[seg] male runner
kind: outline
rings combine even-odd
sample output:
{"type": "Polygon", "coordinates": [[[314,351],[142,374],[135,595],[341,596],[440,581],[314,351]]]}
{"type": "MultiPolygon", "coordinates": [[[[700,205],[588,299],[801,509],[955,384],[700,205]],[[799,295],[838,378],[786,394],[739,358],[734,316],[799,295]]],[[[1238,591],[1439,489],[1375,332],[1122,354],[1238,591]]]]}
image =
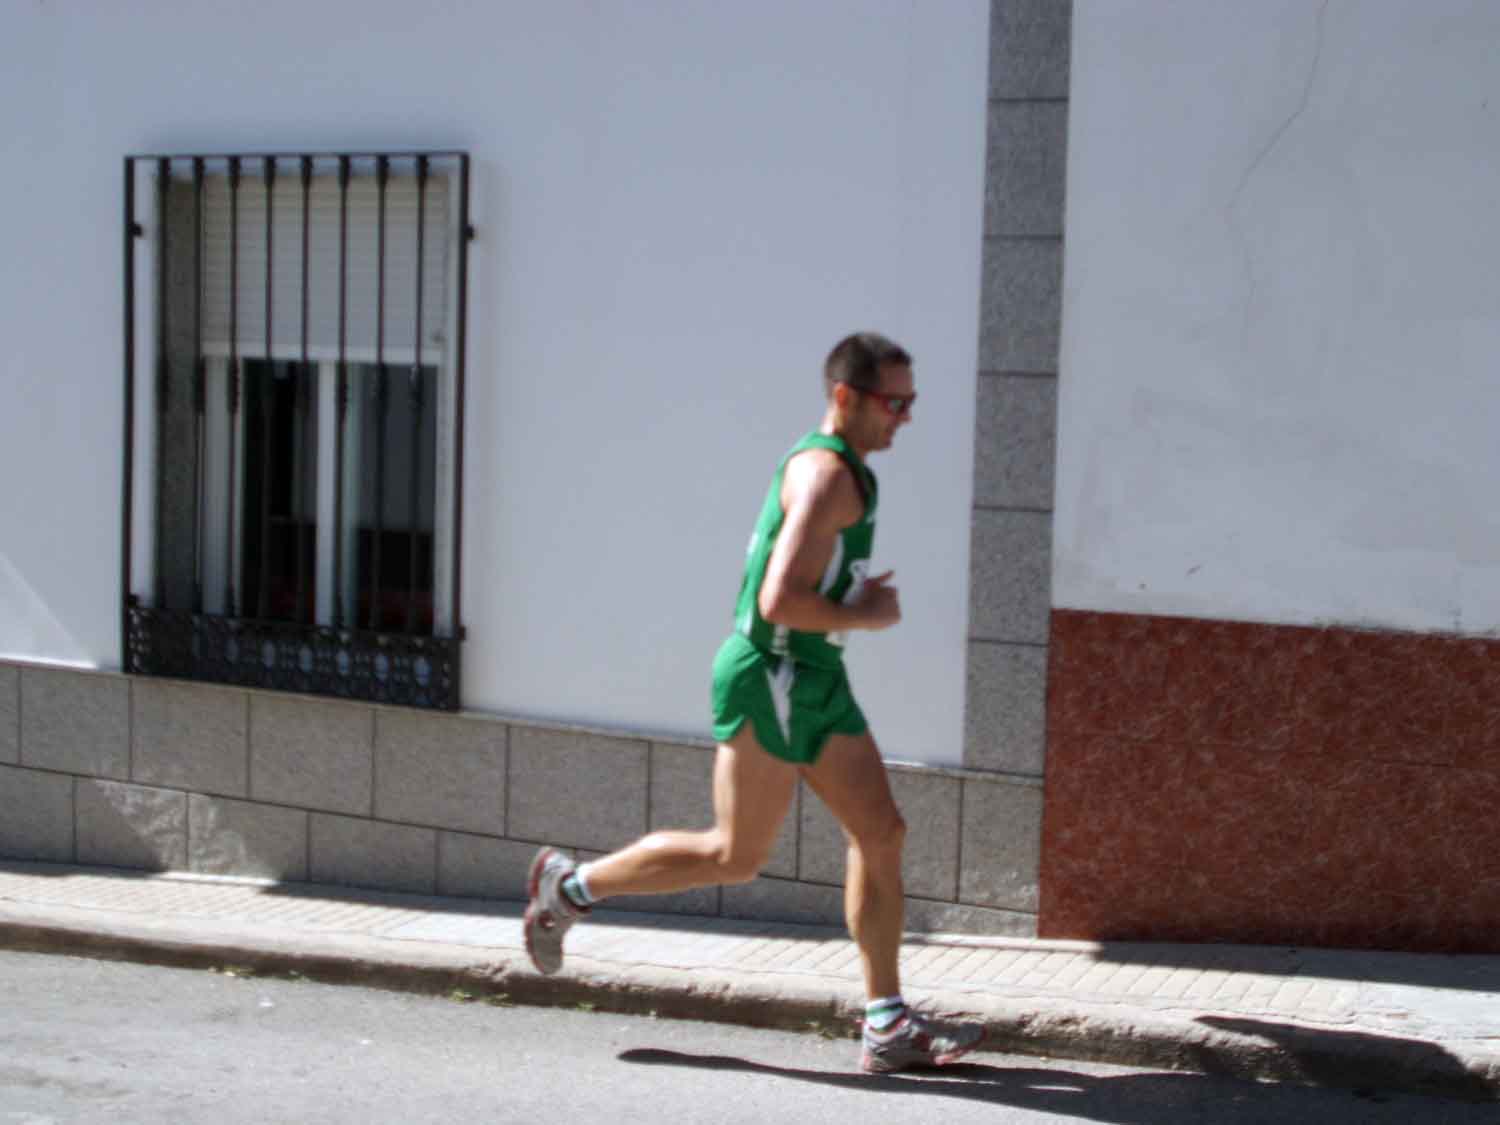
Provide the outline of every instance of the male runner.
{"type": "Polygon", "coordinates": [[[877,500],[876,479],[864,463],[868,453],[889,448],[916,400],[910,356],[898,344],[873,333],[858,333],[838,342],[824,363],[826,410],[821,426],[797,443],[778,467],[750,544],[733,630],[714,660],[712,702],[717,753],[713,795],[715,827],[704,831],[657,831],[606,857],[579,866],[557,849],[543,848],[532,864],[524,926],[528,951],[539,972],[554,973],[561,967],[563,934],[599,900],[621,894],[659,893],[753,880],[766,862],[801,776],[837,817],[848,839],[845,905],[848,928],[859,947],[867,997],[861,1066],[872,1073],[949,1063],[976,1047],[984,1035],[980,1025],[941,1024],[909,1010],[901,997],[898,963],[904,910],[901,864],[905,825],[892,797],[885,768],[845,674],[841,650],[847,631],[885,629],[902,616],[891,572],[868,576],[877,500]]]}

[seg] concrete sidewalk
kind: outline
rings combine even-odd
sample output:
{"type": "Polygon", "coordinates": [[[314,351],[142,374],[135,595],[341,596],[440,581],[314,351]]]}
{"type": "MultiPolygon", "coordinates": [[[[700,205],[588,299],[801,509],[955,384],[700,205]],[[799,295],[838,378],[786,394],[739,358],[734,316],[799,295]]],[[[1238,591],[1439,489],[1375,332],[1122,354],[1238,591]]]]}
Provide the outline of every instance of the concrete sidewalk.
{"type": "MultiPolygon", "coordinates": [[[[855,949],[840,929],[600,910],[569,934],[567,965],[557,978],[534,973],[523,950],[519,904],[389,894],[306,884],[273,884],[0,860],[0,947],[263,973],[520,1003],[592,1005],[607,1010],[849,1034],[862,1001],[855,949]]],[[[967,1015],[987,1023],[992,1049],[1320,1084],[1393,1089],[1477,1099],[1500,1099],[1500,956],[1414,955],[1260,947],[1062,942],[912,934],[903,950],[904,992],[927,1011],[967,1015]]]]}

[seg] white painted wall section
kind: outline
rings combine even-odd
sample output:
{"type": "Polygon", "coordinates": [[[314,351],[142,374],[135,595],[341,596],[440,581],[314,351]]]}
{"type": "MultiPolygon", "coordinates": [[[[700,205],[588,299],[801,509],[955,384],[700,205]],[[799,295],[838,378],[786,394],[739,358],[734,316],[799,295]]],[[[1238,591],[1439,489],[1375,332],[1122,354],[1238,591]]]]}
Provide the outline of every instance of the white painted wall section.
{"type": "Polygon", "coordinates": [[[0,476],[0,655],[118,667],[121,467],[121,160],[127,153],[466,148],[474,157],[465,528],[464,704],[474,709],[668,734],[706,734],[710,657],[731,623],[743,549],[777,458],[821,415],[820,361],[837,337],[861,327],[889,332],[914,352],[922,398],[916,421],[875,465],[883,490],[876,563],[897,569],[907,618],[897,631],[854,639],[850,662],[862,700],[889,755],[938,763],[961,760],[989,4],[981,0],[772,0],[754,5],[655,0],[413,5],[386,0],[96,3],[10,5],[0,46],[0,221],[10,264],[0,274],[0,476]]]}
{"type": "Polygon", "coordinates": [[[1061,607],[1290,623],[1339,623],[1479,634],[1500,630],[1500,274],[1496,192],[1500,169],[1500,5],[1462,0],[1271,0],[1180,3],[1076,0],[1053,599],[1061,607]]]}

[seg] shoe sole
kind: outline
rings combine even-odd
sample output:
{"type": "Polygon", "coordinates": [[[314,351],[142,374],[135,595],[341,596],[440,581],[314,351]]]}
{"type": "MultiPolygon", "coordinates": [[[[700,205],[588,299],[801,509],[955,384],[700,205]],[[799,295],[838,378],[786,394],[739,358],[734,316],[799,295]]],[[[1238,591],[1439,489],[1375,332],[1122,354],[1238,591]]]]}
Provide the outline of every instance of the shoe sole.
{"type": "Polygon", "coordinates": [[[555,853],[556,849],[545,848],[540,850],[533,860],[528,873],[528,904],[523,917],[523,930],[526,951],[535,969],[543,975],[552,975],[560,968],[560,964],[550,969],[544,966],[539,960],[533,946],[533,924],[536,911],[536,902],[541,874],[549,857],[555,853]]]}

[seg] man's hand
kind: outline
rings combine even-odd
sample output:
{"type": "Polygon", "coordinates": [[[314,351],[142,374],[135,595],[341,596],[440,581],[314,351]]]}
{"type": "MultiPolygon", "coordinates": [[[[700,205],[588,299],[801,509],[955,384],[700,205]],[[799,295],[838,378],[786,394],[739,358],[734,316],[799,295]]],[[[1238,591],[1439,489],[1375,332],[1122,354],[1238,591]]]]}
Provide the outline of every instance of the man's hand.
{"type": "Polygon", "coordinates": [[[853,605],[862,615],[864,628],[875,630],[887,628],[896,624],[902,619],[897,588],[889,584],[894,575],[894,571],[887,571],[879,575],[867,579],[853,605]]]}

